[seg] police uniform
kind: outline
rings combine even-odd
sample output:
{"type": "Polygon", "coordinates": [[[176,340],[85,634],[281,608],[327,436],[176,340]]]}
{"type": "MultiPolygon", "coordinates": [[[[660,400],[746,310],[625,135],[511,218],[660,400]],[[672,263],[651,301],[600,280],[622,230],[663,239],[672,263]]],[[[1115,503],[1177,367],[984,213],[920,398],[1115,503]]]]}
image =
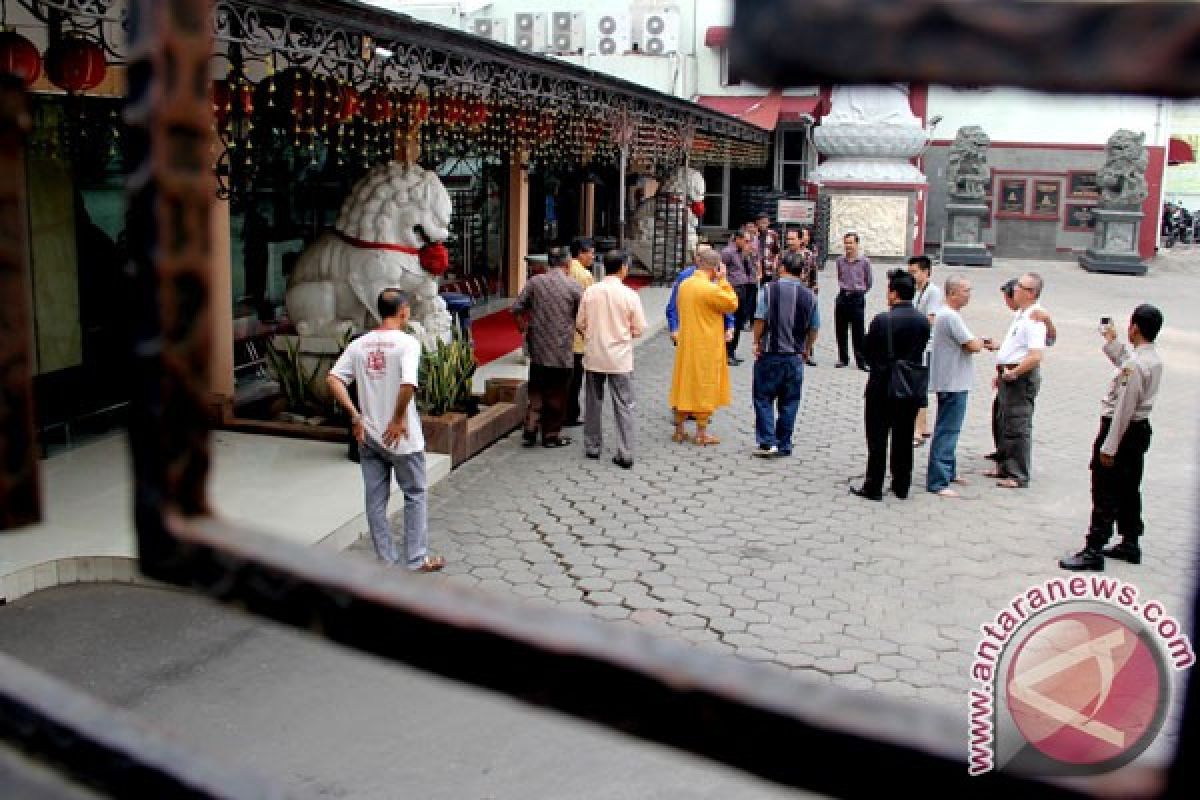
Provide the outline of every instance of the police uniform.
{"type": "Polygon", "coordinates": [[[1094,444],[1091,465],[1093,506],[1087,542],[1088,549],[1098,552],[1109,542],[1115,525],[1124,545],[1117,552],[1118,556],[1137,563],[1141,559],[1137,541],[1143,532],[1140,487],[1143,474],[1144,456],[1152,439],[1149,418],[1162,380],[1163,364],[1153,343],[1145,343],[1133,349],[1114,339],[1104,345],[1104,351],[1117,369],[1103,398],[1100,429],[1094,444]],[[1100,454],[1114,457],[1113,467],[1106,467],[1101,463],[1100,454]]]}

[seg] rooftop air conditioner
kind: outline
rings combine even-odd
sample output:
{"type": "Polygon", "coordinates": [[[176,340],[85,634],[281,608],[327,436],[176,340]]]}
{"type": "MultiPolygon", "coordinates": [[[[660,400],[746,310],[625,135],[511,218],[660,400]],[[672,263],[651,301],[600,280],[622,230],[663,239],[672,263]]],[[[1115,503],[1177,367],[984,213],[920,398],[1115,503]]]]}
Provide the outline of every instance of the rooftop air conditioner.
{"type": "Polygon", "coordinates": [[[504,43],[507,43],[507,20],[498,18],[477,18],[473,20],[472,29],[474,34],[480,37],[504,43]]]}
{"type": "Polygon", "coordinates": [[[579,53],[583,51],[585,42],[584,14],[579,12],[561,11],[551,13],[551,23],[549,45],[549,51],[557,53],[579,53]]]}
{"type": "Polygon", "coordinates": [[[514,44],[517,48],[528,52],[541,53],[546,50],[546,14],[522,12],[515,15],[515,23],[514,44]]]}
{"type": "Polygon", "coordinates": [[[659,8],[640,10],[636,27],[640,51],[649,55],[662,55],[678,52],[680,33],[680,12],[678,6],[666,6],[659,8]]]}
{"type": "Polygon", "coordinates": [[[621,11],[601,14],[595,24],[596,44],[595,49],[597,53],[604,55],[623,54],[630,50],[632,41],[632,19],[628,12],[621,11]]]}

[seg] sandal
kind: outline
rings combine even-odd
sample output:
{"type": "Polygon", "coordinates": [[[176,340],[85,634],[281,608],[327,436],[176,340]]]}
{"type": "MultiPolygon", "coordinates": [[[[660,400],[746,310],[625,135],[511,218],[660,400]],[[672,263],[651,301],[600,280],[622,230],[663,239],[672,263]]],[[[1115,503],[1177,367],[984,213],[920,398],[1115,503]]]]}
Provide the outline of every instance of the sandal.
{"type": "Polygon", "coordinates": [[[712,446],[719,445],[722,441],[717,437],[706,434],[698,434],[693,439],[694,443],[699,446],[712,446]]]}
{"type": "Polygon", "coordinates": [[[1000,479],[1008,479],[1008,474],[1000,470],[989,470],[982,473],[984,477],[1000,479]]]}
{"type": "Polygon", "coordinates": [[[545,439],[543,441],[543,447],[548,448],[558,448],[567,446],[572,443],[572,439],[569,437],[555,437],[557,438],[545,439]]]}
{"type": "Polygon", "coordinates": [[[1016,479],[1006,478],[1005,479],[998,481],[996,485],[1000,488],[1013,489],[1024,488],[1016,479]]]}
{"type": "Polygon", "coordinates": [[[413,572],[430,573],[441,571],[445,566],[446,562],[443,556],[438,555],[434,556],[426,556],[418,567],[412,569],[413,572]]]}
{"type": "Polygon", "coordinates": [[[675,431],[672,436],[672,441],[676,443],[684,443],[689,441],[691,437],[687,432],[683,432],[675,431]]]}

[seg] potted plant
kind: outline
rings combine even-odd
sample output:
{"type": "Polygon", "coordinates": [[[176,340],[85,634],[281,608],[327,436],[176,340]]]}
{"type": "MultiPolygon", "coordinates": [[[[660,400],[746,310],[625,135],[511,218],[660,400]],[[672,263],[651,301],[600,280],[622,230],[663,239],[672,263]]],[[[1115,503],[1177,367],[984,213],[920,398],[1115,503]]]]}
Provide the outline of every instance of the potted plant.
{"type": "Polygon", "coordinates": [[[455,466],[466,460],[468,440],[467,430],[468,404],[473,398],[471,390],[476,364],[472,345],[469,339],[456,332],[451,342],[439,341],[435,348],[423,350],[419,370],[417,401],[428,450],[450,454],[455,466]]]}

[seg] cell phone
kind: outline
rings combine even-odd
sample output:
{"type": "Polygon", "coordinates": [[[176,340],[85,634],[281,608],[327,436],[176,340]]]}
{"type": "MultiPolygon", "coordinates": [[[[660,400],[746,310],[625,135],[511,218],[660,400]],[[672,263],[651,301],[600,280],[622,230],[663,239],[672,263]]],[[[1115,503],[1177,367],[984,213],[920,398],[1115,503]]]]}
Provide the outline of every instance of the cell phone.
{"type": "Polygon", "coordinates": [[[1099,328],[1099,332],[1103,334],[1111,327],[1112,323],[1111,317],[1103,316],[1100,321],[1099,328]]]}

